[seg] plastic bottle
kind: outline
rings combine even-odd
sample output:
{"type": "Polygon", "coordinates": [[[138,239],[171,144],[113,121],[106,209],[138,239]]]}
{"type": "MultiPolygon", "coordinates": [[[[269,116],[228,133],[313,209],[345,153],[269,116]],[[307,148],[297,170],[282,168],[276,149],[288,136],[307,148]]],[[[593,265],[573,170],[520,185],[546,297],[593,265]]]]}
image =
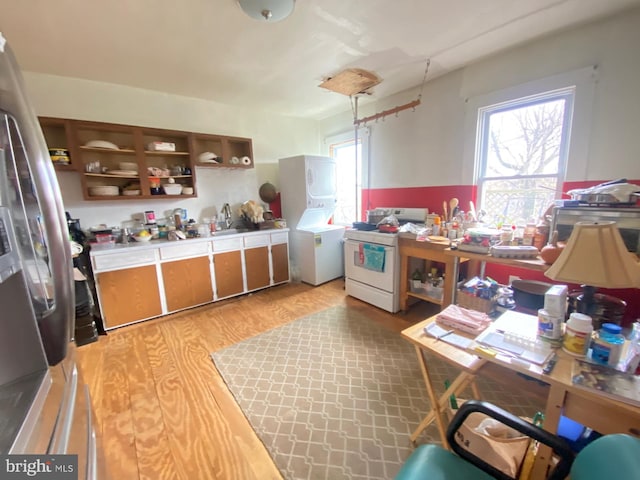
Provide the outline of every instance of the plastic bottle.
{"type": "Polygon", "coordinates": [[[432,235],[436,236],[440,235],[440,225],[441,227],[440,217],[436,217],[433,219],[432,234],[432,235]]]}
{"type": "Polygon", "coordinates": [[[631,332],[629,336],[629,345],[628,343],[625,359],[625,369],[627,373],[637,374],[640,369],[640,319],[633,324],[631,332]]]}
{"type": "Polygon", "coordinates": [[[588,349],[590,344],[591,336],[593,330],[591,317],[587,315],[575,312],[571,314],[569,319],[566,323],[565,334],[563,344],[563,350],[573,355],[582,356],[586,355],[588,349]]]}
{"type": "Polygon", "coordinates": [[[611,323],[604,323],[597,333],[592,343],[592,347],[591,357],[595,362],[608,365],[615,368],[620,361],[625,339],[621,332],[622,328],[618,325],[611,323]]]}

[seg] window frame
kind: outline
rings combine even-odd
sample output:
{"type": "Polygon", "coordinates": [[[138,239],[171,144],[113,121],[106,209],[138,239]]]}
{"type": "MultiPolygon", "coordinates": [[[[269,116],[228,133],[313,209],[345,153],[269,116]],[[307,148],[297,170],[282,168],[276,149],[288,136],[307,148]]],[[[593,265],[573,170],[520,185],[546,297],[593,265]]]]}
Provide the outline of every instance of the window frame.
{"type": "MultiPolygon", "coordinates": [[[[597,64],[584,67],[529,81],[525,83],[506,86],[497,90],[480,93],[473,92],[473,84],[463,87],[463,101],[465,105],[463,148],[463,159],[461,167],[461,181],[476,186],[477,182],[479,164],[476,160],[477,147],[480,140],[480,130],[478,126],[478,110],[483,107],[500,104],[515,99],[538,95],[542,92],[547,92],[575,86],[571,132],[566,161],[564,181],[583,180],[587,177],[591,125],[594,100],[599,71],[597,64]]],[[[473,199],[478,203],[478,188],[474,188],[473,199]]]]}
{"type": "Polygon", "coordinates": [[[478,140],[476,150],[474,184],[477,188],[477,199],[480,208],[484,208],[485,191],[484,186],[487,181],[498,180],[504,181],[533,179],[556,178],[555,198],[560,198],[564,181],[566,176],[569,148],[571,141],[571,136],[576,90],[575,85],[563,88],[544,92],[533,95],[517,98],[478,108],[477,130],[478,134],[478,140]],[[490,129],[490,120],[492,115],[537,105],[561,99],[565,101],[562,123],[562,130],[560,148],[558,155],[558,167],[555,173],[490,176],[486,174],[488,162],[490,143],[489,137],[490,129]]]}

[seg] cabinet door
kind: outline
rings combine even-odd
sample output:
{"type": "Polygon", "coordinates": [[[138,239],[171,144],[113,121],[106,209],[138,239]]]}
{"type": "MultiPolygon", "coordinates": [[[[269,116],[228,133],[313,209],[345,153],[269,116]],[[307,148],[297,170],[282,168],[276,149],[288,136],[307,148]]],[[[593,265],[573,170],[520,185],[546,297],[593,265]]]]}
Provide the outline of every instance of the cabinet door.
{"type": "Polygon", "coordinates": [[[100,273],[96,275],[102,313],[106,327],[111,328],[136,321],[161,315],[162,309],[155,265],[146,266],[100,273]]]}
{"type": "Polygon", "coordinates": [[[268,246],[264,246],[262,247],[252,248],[244,250],[245,258],[247,289],[250,291],[269,286],[270,284],[269,263],[268,246]]]}
{"type": "Polygon", "coordinates": [[[214,271],[217,295],[218,299],[242,293],[244,291],[241,255],[241,250],[236,251],[226,252],[214,255],[214,271]]]}
{"type": "Polygon", "coordinates": [[[271,245],[272,264],[273,270],[273,283],[275,284],[289,281],[289,267],[288,248],[288,244],[284,243],[284,244],[271,245]]]}
{"type": "Polygon", "coordinates": [[[168,262],[161,265],[167,307],[170,312],[202,304],[213,301],[213,292],[211,280],[209,257],[199,257],[176,261],[168,262]]]}

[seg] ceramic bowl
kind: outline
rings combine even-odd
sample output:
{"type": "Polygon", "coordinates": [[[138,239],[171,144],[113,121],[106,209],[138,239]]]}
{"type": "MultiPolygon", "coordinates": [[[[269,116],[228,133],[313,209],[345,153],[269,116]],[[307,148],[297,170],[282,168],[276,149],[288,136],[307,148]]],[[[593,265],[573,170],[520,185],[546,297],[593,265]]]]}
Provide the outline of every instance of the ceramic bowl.
{"type": "Polygon", "coordinates": [[[138,242],[145,243],[150,241],[152,238],[152,236],[151,235],[143,236],[135,235],[133,236],[137,243],[138,242]]]}
{"type": "Polygon", "coordinates": [[[176,183],[174,184],[164,184],[163,187],[165,194],[170,195],[180,195],[182,192],[182,185],[176,183]]]}

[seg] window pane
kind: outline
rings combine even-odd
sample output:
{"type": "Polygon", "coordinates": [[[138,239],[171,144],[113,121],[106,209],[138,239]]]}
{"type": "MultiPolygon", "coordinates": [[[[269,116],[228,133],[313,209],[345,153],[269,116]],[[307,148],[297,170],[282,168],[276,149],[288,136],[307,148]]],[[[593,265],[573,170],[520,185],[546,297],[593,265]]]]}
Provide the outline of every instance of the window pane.
{"type": "Polygon", "coordinates": [[[550,101],[529,105],[490,114],[489,118],[486,159],[485,177],[549,174],[558,174],[563,126],[565,103],[565,99],[557,99],[550,101]]]}
{"type": "MultiPolygon", "coordinates": [[[[359,183],[356,178],[356,156],[354,141],[333,145],[330,147],[331,156],[336,159],[337,167],[337,200],[333,223],[340,225],[350,225],[358,219],[356,200],[360,193],[359,183]]],[[[359,164],[362,153],[360,141],[359,140],[357,153],[359,164]]]]}
{"type": "Polygon", "coordinates": [[[496,223],[504,222],[510,224],[515,223],[522,226],[529,220],[536,220],[541,217],[549,206],[554,201],[557,182],[557,177],[533,178],[504,180],[500,179],[494,180],[486,180],[483,184],[483,197],[482,202],[483,208],[493,216],[496,223]]]}

